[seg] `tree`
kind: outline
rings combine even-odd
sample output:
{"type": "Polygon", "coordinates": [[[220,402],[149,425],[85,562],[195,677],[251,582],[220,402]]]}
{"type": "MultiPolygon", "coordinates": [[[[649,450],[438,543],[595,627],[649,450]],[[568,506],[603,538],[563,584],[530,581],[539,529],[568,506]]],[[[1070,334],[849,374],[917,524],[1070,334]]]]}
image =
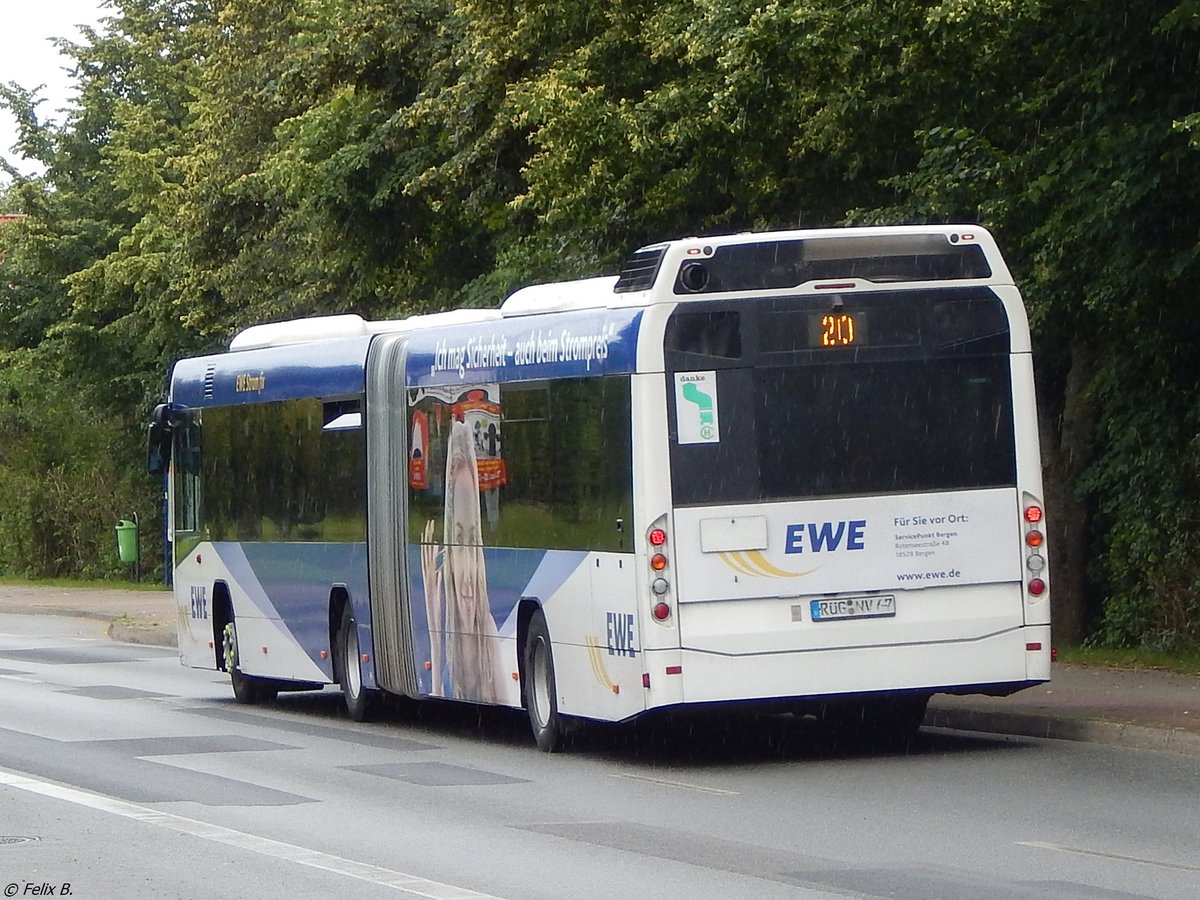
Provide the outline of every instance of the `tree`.
{"type": "MultiPolygon", "coordinates": [[[[658,239],[731,230],[860,222],[982,222],[997,234],[1028,300],[1036,340],[1057,639],[1169,645],[1200,642],[1200,562],[1197,557],[1199,405],[1191,388],[1200,368],[1189,287],[1196,280],[1200,126],[1196,95],[1200,0],[1154,0],[1134,6],[1059,0],[844,0],[495,3],[467,0],[114,0],[112,18],[67,51],[76,60],[81,102],[62,125],[38,120],[36,93],[0,87],[0,101],[19,115],[24,150],[47,165],[44,177],[15,180],[8,203],[30,218],[1,234],[0,351],[11,366],[0,383],[0,415],[12,423],[44,403],[50,435],[85,403],[115,435],[131,435],[172,357],[218,345],[244,325],[303,314],[354,311],[376,318],[464,305],[494,305],[511,286],[610,270],[634,247],[658,239]],[[27,374],[36,370],[54,388],[44,393],[27,374]]],[[[0,464],[28,473],[56,462],[12,428],[0,464]]],[[[106,442],[115,471],[132,463],[132,436],[106,442]]]]}

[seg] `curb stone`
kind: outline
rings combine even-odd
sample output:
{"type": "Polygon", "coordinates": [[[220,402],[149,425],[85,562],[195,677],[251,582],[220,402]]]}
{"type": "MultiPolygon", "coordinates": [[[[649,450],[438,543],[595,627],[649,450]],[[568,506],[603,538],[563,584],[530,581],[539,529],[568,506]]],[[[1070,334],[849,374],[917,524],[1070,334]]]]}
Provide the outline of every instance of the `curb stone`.
{"type": "Polygon", "coordinates": [[[108,628],[108,637],[116,642],[161,647],[177,647],[177,640],[174,627],[159,623],[144,623],[118,619],[112,621],[108,628]]]}
{"type": "Polygon", "coordinates": [[[924,721],[925,726],[947,729],[1103,744],[1145,750],[1200,756],[1200,735],[1179,728],[1155,727],[1126,723],[1010,712],[983,711],[957,708],[941,708],[931,705],[924,721]]]}

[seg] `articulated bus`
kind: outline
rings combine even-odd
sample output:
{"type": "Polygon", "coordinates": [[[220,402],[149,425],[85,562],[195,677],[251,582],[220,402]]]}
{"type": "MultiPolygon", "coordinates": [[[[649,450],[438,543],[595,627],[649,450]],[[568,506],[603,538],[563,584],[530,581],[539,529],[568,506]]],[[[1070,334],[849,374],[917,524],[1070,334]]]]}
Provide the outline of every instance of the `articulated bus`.
{"type": "Polygon", "coordinates": [[[182,664],[227,671],[239,702],[263,702],[284,691],[339,684],[351,716],[364,720],[384,694],[525,708],[539,748],[555,751],[575,720],[622,722],[656,709],[763,702],[851,727],[915,732],[934,692],[1007,694],[1050,679],[1050,602],[1030,338],[1023,302],[991,235],[980,227],[906,226],[737,234],[670,241],[636,250],[618,276],[524,287],[495,309],[453,311],[378,323],[345,314],[254,326],[235,336],[227,352],[178,361],[149,431],[152,469],[169,472],[169,535],[182,664]]]}

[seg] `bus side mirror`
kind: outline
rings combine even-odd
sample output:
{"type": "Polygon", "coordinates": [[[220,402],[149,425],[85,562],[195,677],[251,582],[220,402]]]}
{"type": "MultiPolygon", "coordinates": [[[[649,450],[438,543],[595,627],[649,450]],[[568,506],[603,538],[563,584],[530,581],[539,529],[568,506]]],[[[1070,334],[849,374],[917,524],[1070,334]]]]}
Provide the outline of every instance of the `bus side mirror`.
{"type": "Polygon", "coordinates": [[[187,424],[189,413],[185,407],[168,403],[157,404],[153,412],[151,423],[147,429],[147,472],[152,475],[165,475],[170,468],[174,430],[176,426],[187,424]]]}
{"type": "Polygon", "coordinates": [[[147,472],[151,475],[162,475],[167,473],[170,465],[172,438],[172,431],[169,427],[156,422],[149,425],[147,429],[147,472]]]}

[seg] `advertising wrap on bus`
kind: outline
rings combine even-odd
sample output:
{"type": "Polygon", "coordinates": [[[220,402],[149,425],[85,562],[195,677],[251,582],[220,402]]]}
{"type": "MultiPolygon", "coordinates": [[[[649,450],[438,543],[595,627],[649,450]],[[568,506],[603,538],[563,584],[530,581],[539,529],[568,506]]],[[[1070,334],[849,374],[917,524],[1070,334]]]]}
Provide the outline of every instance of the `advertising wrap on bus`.
{"type": "Polygon", "coordinates": [[[636,339],[642,311],[598,310],[581,313],[500,319],[436,332],[416,331],[410,339],[407,364],[407,381],[410,386],[454,385],[483,382],[501,382],[562,377],[582,377],[634,372],[636,339]]]}
{"type": "Polygon", "coordinates": [[[679,596],[680,602],[828,594],[850,591],[888,591],[1020,581],[1021,551],[1019,531],[1011,526],[1020,519],[1015,489],[1000,489],[775,503],[746,506],[679,508],[676,512],[679,596]]]}

